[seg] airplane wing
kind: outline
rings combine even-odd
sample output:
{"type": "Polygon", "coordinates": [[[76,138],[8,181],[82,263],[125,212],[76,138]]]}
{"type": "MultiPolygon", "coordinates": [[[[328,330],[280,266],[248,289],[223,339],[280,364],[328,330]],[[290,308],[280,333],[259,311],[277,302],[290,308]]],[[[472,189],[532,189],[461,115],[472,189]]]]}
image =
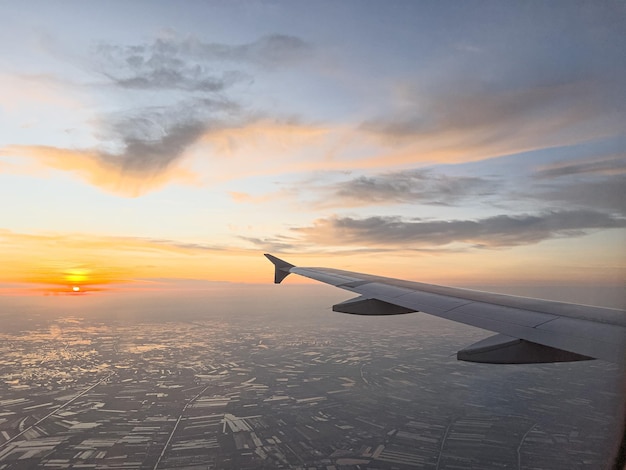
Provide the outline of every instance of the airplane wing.
{"type": "Polygon", "coordinates": [[[269,254],[264,254],[275,266],[275,283],[279,283],[291,273],[307,277],[360,295],[333,306],[333,311],[361,315],[389,315],[422,312],[498,333],[497,334],[459,351],[456,359],[473,362],[509,364],[559,362],[599,359],[619,364],[626,364],[626,311],[483,292],[428,284],[321,267],[297,267],[269,254]]]}

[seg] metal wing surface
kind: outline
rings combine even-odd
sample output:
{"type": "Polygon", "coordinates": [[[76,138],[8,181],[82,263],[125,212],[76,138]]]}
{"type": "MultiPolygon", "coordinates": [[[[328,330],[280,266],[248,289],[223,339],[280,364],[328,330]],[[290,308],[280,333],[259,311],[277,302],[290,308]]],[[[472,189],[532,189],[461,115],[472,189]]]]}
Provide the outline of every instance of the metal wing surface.
{"type": "Polygon", "coordinates": [[[421,283],[321,267],[298,267],[266,253],[266,256],[275,265],[275,283],[279,283],[290,273],[296,274],[356,293],[358,297],[333,306],[333,311],[363,315],[388,315],[421,312],[499,333],[458,352],[457,359],[473,362],[498,363],[531,363],[554,362],[600,359],[623,365],[626,361],[626,311],[620,310],[520,297],[421,283]]]}

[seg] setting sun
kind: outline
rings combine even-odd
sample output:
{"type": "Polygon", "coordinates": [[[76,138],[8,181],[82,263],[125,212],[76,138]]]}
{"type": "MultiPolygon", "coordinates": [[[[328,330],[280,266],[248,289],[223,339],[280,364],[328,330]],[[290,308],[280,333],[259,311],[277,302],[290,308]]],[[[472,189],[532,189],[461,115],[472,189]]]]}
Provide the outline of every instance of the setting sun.
{"type": "Polygon", "coordinates": [[[72,289],[74,292],[78,292],[80,291],[80,287],[78,286],[73,286],[72,289]]]}

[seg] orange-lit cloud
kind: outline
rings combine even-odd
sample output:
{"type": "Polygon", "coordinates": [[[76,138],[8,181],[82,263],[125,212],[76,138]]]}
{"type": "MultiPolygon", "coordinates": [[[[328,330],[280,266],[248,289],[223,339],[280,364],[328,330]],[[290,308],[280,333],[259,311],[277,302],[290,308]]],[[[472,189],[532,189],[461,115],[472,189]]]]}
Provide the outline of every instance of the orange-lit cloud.
{"type": "MultiPolygon", "coordinates": [[[[255,176],[317,171],[415,167],[429,164],[469,162],[556,146],[564,146],[584,142],[618,132],[618,125],[604,116],[592,98],[584,98],[592,88],[586,84],[575,83],[561,86],[515,90],[505,93],[459,93],[420,103],[418,98],[409,96],[403,108],[377,119],[366,120],[359,124],[309,124],[297,121],[239,118],[240,125],[222,121],[210,127],[201,115],[184,122],[182,110],[172,109],[173,123],[160,114],[143,119],[150,121],[148,128],[128,117],[112,123],[124,147],[118,154],[94,148],[77,150],[41,145],[13,145],[0,149],[0,155],[28,157],[42,167],[69,172],[104,190],[127,196],[137,196],[173,182],[184,184],[209,184],[255,176]],[[163,121],[163,135],[153,135],[155,125],[147,118],[163,121]],[[416,101],[416,107],[410,106],[412,100],[416,101]]],[[[227,108],[227,103],[212,103],[211,107],[227,108]]],[[[5,165],[2,171],[13,170],[5,165]]]]}
{"type": "MultiPolygon", "coordinates": [[[[243,126],[207,131],[194,143],[186,136],[188,148],[178,146],[168,155],[166,145],[151,144],[147,149],[142,145],[130,146],[120,155],[92,149],[75,150],[43,145],[11,145],[0,149],[0,156],[15,157],[26,157],[36,164],[19,168],[21,172],[41,173],[42,169],[49,168],[71,173],[93,185],[110,192],[126,196],[135,197],[170,183],[197,185],[203,180],[207,184],[251,176],[282,173],[288,171],[298,171],[318,165],[316,161],[331,143],[333,134],[329,129],[319,127],[271,121],[260,121],[243,126]]],[[[5,164],[0,171],[16,172],[18,166],[5,164]]]]}
{"type": "MultiPolygon", "coordinates": [[[[0,155],[25,157],[33,159],[39,166],[31,167],[32,173],[41,173],[42,168],[48,168],[72,173],[91,184],[107,191],[131,197],[135,197],[168,184],[174,182],[185,184],[197,184],[199,179],[190,171],[180,167],[168,167],[151,172],[135,171],[126,169],[115,162],[104,159],[95,151],[83,150],[73,150],[47,146],[19,146],[15,145],[0,149],[0,155]]],[[[12,168],[6,168],[9,172],[12,168]]],[[[22,172],[27,171],[22,168],[22,172]]]]}

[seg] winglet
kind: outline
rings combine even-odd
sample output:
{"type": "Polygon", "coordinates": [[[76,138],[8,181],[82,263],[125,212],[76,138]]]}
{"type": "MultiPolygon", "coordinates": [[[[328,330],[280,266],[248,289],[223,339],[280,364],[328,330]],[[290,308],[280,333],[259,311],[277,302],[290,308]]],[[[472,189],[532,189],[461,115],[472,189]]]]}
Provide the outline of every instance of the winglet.
{"type": "Polygon", "coordinates": [[[286,278],[290,273],[290,269],[295,266],[280,259],[270,254],[264,254],[265,257],[274,264],[275,268],[275,273],[274,284],[280,284],[284,278],[286,278]]]}

